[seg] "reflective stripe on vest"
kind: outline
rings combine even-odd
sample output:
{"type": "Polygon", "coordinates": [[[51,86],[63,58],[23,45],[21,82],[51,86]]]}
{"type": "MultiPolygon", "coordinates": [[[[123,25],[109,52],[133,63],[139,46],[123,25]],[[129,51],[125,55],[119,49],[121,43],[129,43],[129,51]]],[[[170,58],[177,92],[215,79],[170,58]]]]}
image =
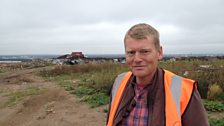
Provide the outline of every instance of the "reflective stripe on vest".
{"type": "MultiPolygon", "coordinates": [[[[112,97],[113,95],[116,97],[112,98],[112,102],[110,110],[108,122],[107,126],[113,126],[114,117],[116,113],[116,111],[120,102],[122,96],[127,83],[132,74],[132,72],[127,72],[123,78],[122,78],[121,82],[118,82],[119,85],[115,87],[116,92],[113,93],[112,91],[112,97]]],[[[115,85],[117,85],[116,83],[115,85]]],[[[113,87],[114,89],[114,86],[113,87]]]]}
{"type": "MultiPolygon", "coordinates": [[[[186,108],[190,99],[192,93],[194,82],[194,81],[189,79],[183,78],[172,73],[166,70],[165,71],[164,77],[165,97],[165,106],[166,126],[181,126],[181,116],[186,108]]],[[[113,124],[115,114],[121,99],[123,93],[127,83],[132,74],[133,73],[129,72],[127,74],[123,74],[116,79],[112,90],[112,101],[109,118],[107,126],[112,126],[113,124]]]]}
{"type": "Polygon", "coordinates": [[[117,76],[117,79],[116,77],[115,81],[113,85],[112,91],[112,95],[111,106],[113,103],[113,101],[116,93],[119,87],[122,80],[127,73],[128,72],[125,72],[117,76]]]}
{"type": "Polygon", "coordinates": [[[181,116],[184,112],[187,106],[191,96],[193,90],[194,82],[193,80],[187,79],[176,75],[166,70],[165,71],[164,78],[165,96],[165,101],[166,105],[165,108],[166,122],[166,126],[181,126],[181,116]]]}

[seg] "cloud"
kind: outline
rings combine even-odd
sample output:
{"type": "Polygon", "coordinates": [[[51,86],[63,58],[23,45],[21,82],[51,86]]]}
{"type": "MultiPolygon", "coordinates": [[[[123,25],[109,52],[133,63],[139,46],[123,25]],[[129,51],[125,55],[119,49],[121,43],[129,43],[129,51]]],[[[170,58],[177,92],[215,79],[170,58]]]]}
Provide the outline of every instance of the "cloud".
{"type": "Polygon", "coordinates": [[[222,49],[224,48],[224,38],[222,34],[224,31],[224,11],[222,6],[224,2],[223,0],[215,0],[211,1],[195,0],[182,1],[174,0],[169,1],[159,0],[155,1],[149,0],[121,0],[106,1],[104,0],[97,0],[93,1],[89,0],[40,0],[36,1],[22,0],[2,0],[0,3],[0,54],[57,54],[79,50],[85,53],[124,53],[123,40],[125,32],[134,24],[142,22],[148,23],[158,29],[161,35],[161,42],[164,48],[165,53],[223,53],[222,49]]]}

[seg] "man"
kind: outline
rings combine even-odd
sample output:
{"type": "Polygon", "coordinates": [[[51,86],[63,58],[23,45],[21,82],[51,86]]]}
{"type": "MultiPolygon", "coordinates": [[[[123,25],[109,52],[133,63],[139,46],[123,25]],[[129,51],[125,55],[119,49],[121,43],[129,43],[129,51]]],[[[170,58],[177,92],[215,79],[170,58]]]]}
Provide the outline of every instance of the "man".
{"type": "Polygon", "coordinates": [[[126,62],[131,72],[124,73],[118,76],[115,81],[112,89],[111,100],[110,106],[108,114],[107,126],[209,126],[206,112],[201,101],[200,95],[197,89],[196,82],[192,80],[178,76],[166,70],[162,69],[158,67],[158,60],[162,60],[163,54],[162,47],[160,46],[159,35],[158,31],[151,26],[143,23],[135,25],[129,29],[125,36],[124,40],[125,50],[126,62]]]}

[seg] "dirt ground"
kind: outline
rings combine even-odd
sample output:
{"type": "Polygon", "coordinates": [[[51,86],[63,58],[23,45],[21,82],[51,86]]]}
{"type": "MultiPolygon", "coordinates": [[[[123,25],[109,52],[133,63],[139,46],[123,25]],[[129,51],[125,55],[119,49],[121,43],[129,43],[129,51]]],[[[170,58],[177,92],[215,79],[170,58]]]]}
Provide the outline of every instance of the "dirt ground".
{"type": "Polygon", "coordinates": [[[106,121],[106,113],[102,112],[108,106],[104,106],[96,108],[92,108],[85,103],[80,102],[78,98],[75,96],[66,92],[63,88],[52,82],[47,82],[42,78],[36,75],[37,72],[44,68],[34,68],[30,69],[20,69],[8,72],[0,73],[0,104],[6,103],[10,98],[6,95],[11,92],[16,92],[27,89],[30,87],[37,87],[46,90],[41,93],[37,95],[33,95],[25,96],[22,100],[18,101],[15,105],[12,106],[0,107],[0,126],[104,126],[106,121]]]}

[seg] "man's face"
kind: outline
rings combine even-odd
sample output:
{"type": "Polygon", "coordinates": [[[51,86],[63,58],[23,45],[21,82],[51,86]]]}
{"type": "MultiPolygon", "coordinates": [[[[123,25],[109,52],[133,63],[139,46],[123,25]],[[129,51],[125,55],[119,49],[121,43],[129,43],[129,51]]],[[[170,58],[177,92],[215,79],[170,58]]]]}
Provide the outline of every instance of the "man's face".
{"type": "Polygon", "coordinates": [[[147,39],[135,39],[128,37],[125,42],[126,60],[126,64],[127,64],[129,68],[137,78],[141,78],[152,77],[157,68],[159,58],[160,59],[162,59],[162,48],[156,49],[153,37],[147,37],[147,39]]]}

